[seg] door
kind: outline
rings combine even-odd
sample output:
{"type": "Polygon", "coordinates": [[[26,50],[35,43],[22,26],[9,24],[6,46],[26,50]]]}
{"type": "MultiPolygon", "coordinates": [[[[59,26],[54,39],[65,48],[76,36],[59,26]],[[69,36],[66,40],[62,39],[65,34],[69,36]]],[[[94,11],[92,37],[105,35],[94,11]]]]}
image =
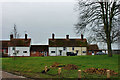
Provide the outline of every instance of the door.
{"type": "Polygon", "coordinates": [[[47,52],[46,53],[45,51],[44,56],[47,56],[47,52]]]}
{"type": "Polygon", "coordinates": [[[60,57],[62,54],[62,50],[59,50],[60,57]]]}
{"type": "Polygon", "coordinates": [[[79,51],[80,50],[76,50],[76,53],[75,54],[77,55],[79,51]]]}

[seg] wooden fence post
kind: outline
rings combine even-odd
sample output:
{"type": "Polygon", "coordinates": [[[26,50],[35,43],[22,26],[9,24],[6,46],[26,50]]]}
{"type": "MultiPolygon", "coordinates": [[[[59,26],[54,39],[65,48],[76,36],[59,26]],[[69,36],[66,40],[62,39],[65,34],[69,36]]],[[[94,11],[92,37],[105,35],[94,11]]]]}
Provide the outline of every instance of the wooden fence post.
{"type": "Polygon", "coordinates": [[[110,70],[107,70],[107,78],[110,78],[110,70]]]}
{"type": "Polygon", "coordinates": [[[45,66],[45,74],[47,71],[47,66],[45,66]]]}
{"type": "Polygon", "coordinates": [[[52,66],[49,67],[52,68],[52,66]]]}
{"type": "Polygon", "coordinates": [[[58,68],[58,75],[62,74],[61,73],[61,68],[58,68]]]}
{"type": "Polygon", "coordinates": [[[78,78],[81,78],[81,70],[78,70],[78,78]]]}

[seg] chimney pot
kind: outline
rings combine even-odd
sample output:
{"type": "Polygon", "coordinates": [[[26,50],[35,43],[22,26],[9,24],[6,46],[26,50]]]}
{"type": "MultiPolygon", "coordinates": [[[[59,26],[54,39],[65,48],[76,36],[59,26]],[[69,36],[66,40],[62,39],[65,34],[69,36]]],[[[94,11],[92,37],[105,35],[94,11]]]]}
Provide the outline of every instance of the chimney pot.
{"type": "Polygon", "coordinates": [[[54,39],[55,35],[56,34],[52,33],[52,39],[54,39]]]}
{"type": "Polygon", "coordinates": [[[27,34],[25,34],[25,40],[27,40],[27,34]]]}
{"type": "Polygon", "coordinates": [[[66,39],[69,39],[69,35],[66,35],[66,39]]]}
{"type": "Polygon", "coordinates": [[[13,39],[13,34],[10,35],[10,40],[13,39]]]}
{"type": "Polygon", "coordinates": [[[83,41],[83,34],[81,34],[81,38],[83,41]]]}

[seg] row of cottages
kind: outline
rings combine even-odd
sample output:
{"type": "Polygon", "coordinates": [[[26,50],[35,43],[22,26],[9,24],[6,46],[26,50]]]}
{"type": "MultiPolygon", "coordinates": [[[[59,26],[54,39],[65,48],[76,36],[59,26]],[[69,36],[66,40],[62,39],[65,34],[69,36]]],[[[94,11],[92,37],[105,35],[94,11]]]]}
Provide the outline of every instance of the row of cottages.
{"type": "Polygon", "coordinates": [[[10,37],[10,42],[8,44],[8,56],[30,56],[30,47],[31,39],[29,38],[27,38],[27,34],[25,34],[25,38],[21,39],[20,38],[18,39],[13,38],[13,34],[11,34],[10,37]]]}
{"type": "Polygon", "coordinates": [[[31,45],[31,38],[28,38],[26,33],[25,35],[25,38],[17,38],[19,39],[13,38],[13,34],[10,35],[10,40],[6,40],[8,41],[4,40],[0,41],[0,46],[1,44],[0,49],[0,56],[6,57],[9,56],[23,56],[21,57],[28,56],[48,56],[48,45],[31,45]]]}
{"type": "Polygon", "coordinates": [[[2,46],[0,48],[0,53],[1,53],[3,57],[12,56],[30,56],[30,48],[31,44],[30,46],[31,40],[30,38],[27,38],[27,34],[25,34],[25,38],[21,38],[23,39],[19,38],[19,39],[13,38],[13,34],[10,35],[10,40],[6,40],[8,41],[4,40],[0,41],[0,43],[2,46]]]}
{"type": "Polygon", "coordinates": [[[87,40],[83,38],[83,35],[81,35],[81,39],[69,39],[69,35],[66,35],[66,39],[56,39],[54,38],[55,36],[56,35],[52,34],[52,38],[50,39],[49,40],[49,56],[67,56],[67,52],[70,52],[77,53],[78,57],[80,55],[87,55],[87,40]]]}
{"type": "Polygon", "coordinates": [[[13,34],[10,35],[10,40],[4,41],[0,41],[0,43],[2,46],[0,48],[0,55],[1,53],[3,57],[10,56],[67,56],[67,52],[70,52],[77,53],[78,57],[80,55],[92,55],[93,51],[95,54],[98,50],[99,52],[99,49],[97,45],[89,45],[87,44],[87,40],[83,38],[83,35],[81,35],[81,40],[80,38],[78,39],[70,39],[68,34],[67,36],[66,34],[66,38],[64,39],[55,38],[55,34],[52,34],[52,38],[49,39],[49,45],[31,45],[31,38],[28,38],[26,33],[25,35],[25,38],[18,38],[20,39],[13,38],[13,34]]]}

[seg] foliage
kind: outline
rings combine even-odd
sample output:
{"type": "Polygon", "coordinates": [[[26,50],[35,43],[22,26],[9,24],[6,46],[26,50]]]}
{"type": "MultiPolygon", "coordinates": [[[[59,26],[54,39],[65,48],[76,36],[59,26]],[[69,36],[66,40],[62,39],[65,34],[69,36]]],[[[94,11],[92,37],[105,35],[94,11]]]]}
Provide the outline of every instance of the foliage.
{"type": "Polygon", "coordinates": [[[109,56],[112,56],[111,43],[119,42],[118,41],[118,40],[120,37],[120,32],[119,28],[120,24],[120,17],[119,19],[120,13],[119,9],[120,7],[120,1],[118,0],[113,0],[115,1],[111,0],[112,1],[108,0],[98,0],[93,2],[92,0],[90,1],[84,1],[79,0],[78,4],[79,8],[78,8],[80,12],[79,16],[79,20],[75,27],[76,31],[77,34],[81,33],[85,33],[89,35],[88,36],[87,39],[88,37],[89,42],[95,41],[99,42],[103,42],[107,43],[108,50],[109,56]]]}
{"type": "MultiPolygon", "coordinates": [[[[82,0],[82,1],[80,0],[78,4],[79,8],[78,9],[80,13],[79,14],[79,20],[75,27],[77,32],[76,32],[77,34],[86,32],[87,30],[88,35],[91,35],[92,37],[89,36],[88,38],[90,38],[94,37],[96,41],[101,41],[105,42],[107,41],[106,38],[106,31],[108,34],[109,29],[107,32],[106,29],[104,29],[110,27],[111,31],[110,30],[111,36],[112,43],[113,42],[115,42],[119,39],[115,37],[117,37],[120,36],[120,35],[118,35],[120,31],[118,28],[120,25],[120,17],[119,19],[120,13],[119,9],[120,7],[120,2],[117,1],[119,0],[114,0],[118,2],[102,2],[98,0],[97,2],[93,2],[92,0],[91,1],[87,1],[87,2],[82,0]],[[104,22],[103,18],[104,19],[105,19],[105,24],[104,22]],[[106,16],[108,18],[105,18],[106,16]]],[[[105,0],[101,0],[103,1],[105,0]]]]}

